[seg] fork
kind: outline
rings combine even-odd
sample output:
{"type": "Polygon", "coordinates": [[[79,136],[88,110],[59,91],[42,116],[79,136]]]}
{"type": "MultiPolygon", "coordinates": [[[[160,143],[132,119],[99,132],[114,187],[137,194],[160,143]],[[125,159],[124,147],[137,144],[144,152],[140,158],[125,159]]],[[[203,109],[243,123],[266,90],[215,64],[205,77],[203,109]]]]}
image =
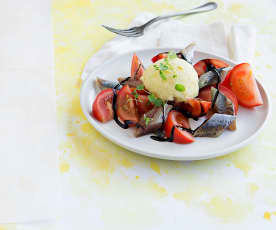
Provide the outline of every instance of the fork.
{"type": "Polygon", "coordinates": [[[117,29],[104,25],[102,25],[104,28],[112,32],[123,36],[130,37],[138,37],[143,35],[144,33],[145,28],[158,21],[161,20],[173,17],[180,16],[186,16],[190,15],[195,14],[206,12],[214,10],[217,8],[217,3],[215,2],[209,2],[207,3],[202,5],[198,7],[192,9],[185,12],[174,13],[156,17],[150,20],[144,24],[140,26],[138,26],[123,30],[121,29],[117,29]]]}

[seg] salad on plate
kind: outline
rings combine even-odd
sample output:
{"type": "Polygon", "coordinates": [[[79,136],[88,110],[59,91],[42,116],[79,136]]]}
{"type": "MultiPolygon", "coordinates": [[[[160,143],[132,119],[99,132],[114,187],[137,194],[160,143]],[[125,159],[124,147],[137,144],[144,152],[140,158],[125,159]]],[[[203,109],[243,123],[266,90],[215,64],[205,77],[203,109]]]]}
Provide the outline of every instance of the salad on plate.
{"type": "Polygon", "coordinates": [[[237,129],[237,124],[236,120],[239,106],[243,106],[247,108],[252,108],[263,105],[263,101],[260,93],[250,64],[246,63],[242,63],[235,66],[230,66],[222,60],[212,58],[201,60],[192,66],[194,56],[195,45],[194,42],[179,52],[167,52],[158,54],[152,58],[152,64],[146,68],[134,52],[131,67],[130,76],[123,76],[114,81],[98,78],[93,82],[98,93],[92,105],[92,110],[91,115],[100,122],[105,123],[114,120],[121,128],[126,129],[130,128],[134,130],[134,137],[139,137],[150,134],[150,138],[155,141],[164,141],[185,144],[194,142],[197,137],[218,137],[226,130],[233,131],[237,129]]]}

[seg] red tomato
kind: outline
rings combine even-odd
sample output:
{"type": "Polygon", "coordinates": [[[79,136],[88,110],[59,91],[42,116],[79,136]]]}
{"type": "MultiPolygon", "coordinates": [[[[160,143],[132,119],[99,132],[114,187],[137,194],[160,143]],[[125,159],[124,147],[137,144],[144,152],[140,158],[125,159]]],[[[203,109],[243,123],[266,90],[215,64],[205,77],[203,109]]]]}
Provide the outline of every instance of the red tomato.
{"type": "Polygon", "coordinates": [[[148,96],[144,95],[139,95],[136,101],[136,103],[139,114],[144,114],[152,109],[154,105],[149,101],[148,96]]]}
{"type": "Polygon", "coordinates": [[[211,107],[211,105],[212,103],[208,101],[200,101],[201,107],[201,109],[204,111],[201,111],[205,114],[208,112],[211,107]]]}
{"type": "Polygon", "coordinates": [[[263,104],[263,101],[256,82],[255,78],[254,78],[251,66],[247,63],[242,63],[238,65],[237,65],[232,69],[230,79],[230,87],[236,96],[238,100],[239,104],[249,108],[261,105],[263,104]]]}
{"type": "Polygon", "coordinates": [[[116,104],[117,102],[117,114],[119,118],[123,121],[128,120],[132,121],[135,123],[137,123],[139,121],[139,117],[135,106],[134,98],[131,91],[130,87],[128,85],[124,85],[122,89],[118,92],[117,99],[116,104]]]}
{"type": "Polygon", "coordinates": [[[161,59],[168,57],[167,56],[167,54],[165,53],[161,53],[157,55],[152,58],[152,62],[154,63],[161,59]]]}
{"type": "Polygon", "coordinates": [[[140,79],[140,78],[143,74],[144,73],[144,69],[142,63],[139,59],[135,53],[133,55],[131,67],[131,76],[137,78],[135,79],[140,79]],[[139,70],[137,69],[139,68],[139,70]],[[138,70],[138,73],[137,71],[138,70]]]}
{"type": "Polygon", "coordinates": [[[198,62],[193,66],[196,71],[198,75],[199,76],[200,76],[206,72],[207,70],[207,65],[204,60],[202,60],[198,62]]]}
{"type": "Polygon", "coordinates": [[[137,94],[142,95],[148,95],[147,91],[143,90],[138,90],[135,88],[131,88],[132,94],[136,89],[137,94]]]}
{"type": "Polygon", "coordinates": [[[201,115],[201,105],[199,100],[195,99],[188,99],[187,101],[188,107],[189,108],[187,108],[190,113],[191,113],[193,117],[197,117],[201,115]]]}
{"type": "Polygon", "coordinates": [[[220,68],[227,67],[230,65],[221,60],[215,59],[208,59],[208,64],[212,65],[216,68],[220,68]]]}
{"type": "Polygon", "coordinates": [[[224,79],[220,84],[222,86],[224,86],[230,89],[230,81],[231,71],[233,70],[228,71],[228,72],[224,79]]]}
{"type": "Polygon", "coordinates": [[[199,93],[198,98],[202,99],[202,100],[211,102],[212,101],[211,94],[211,86],[206,86],[208,87],[205,87],[201,89],[200,89],[199,93]]]}
{"type": "MultiPolygon", "coordinates": [[[[183,114],[177,111],[173,110],[169,112],[168,117],[165,123],[165,133],[168,138],[170,137],[172,128],[177,125],[180,126],[181,126],[184,128],[190,128],[189,123],[187,118],[183,116],[183,114]]],[[[174,133],[174,137],[173,141],[176,143],[178,143],[185,144],[194,142],[194,137],[188,132],[175,127],[174,133]]]]}
{"type": "Polygon", "coordinates": [[[112,120],[113,116],[112,102],[113,98],[113,93],[112,89],[104,89],[99,93],[94,101],[92,108],[92,114],[98,121],[102,122],[106,122],[112,120]]]}
{"type": "Polygon", "coordinates": [[[234,109],[235,115],[237,115],[238,109],[238,101],[236,95],[228,88],[224,86],[220,85],[219,86],[219,91],[225,96],[232,101],[233,105],[234,105],[234,109]]]}

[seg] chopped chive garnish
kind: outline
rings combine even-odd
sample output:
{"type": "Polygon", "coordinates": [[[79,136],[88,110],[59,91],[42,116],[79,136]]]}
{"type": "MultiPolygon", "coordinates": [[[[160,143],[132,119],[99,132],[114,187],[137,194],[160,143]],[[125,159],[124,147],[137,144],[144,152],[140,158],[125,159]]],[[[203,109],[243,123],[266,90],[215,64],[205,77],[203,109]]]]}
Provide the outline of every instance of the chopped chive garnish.
{"type": "Polygon", "coordinates": [[[180,84],[176,84],[175,87],[176,90],[180,92],[186,91],[185,90],[185,89],[184,85],[180,84]]]}
{"type": "Polygon", "coordinates": [[[139,96],[135,88],[133,92],[132,91],[132,95],[133,95],[135,99],[138,99],[139,96]]]}
{"type": "Polygon", "coordinates": [[[168,79],[167,78],[164,73],[164,72],[160,70],[160,77],[164,80],[168,79]]]}
{"type": "Polygon", "coordinates": [[[175,52],[171,51],[168,53],[168,59],[172,59],[177,58],[177,56],[175,52]]]}
{"type": "Polygon", "coordinates": [[[152,94],[151,94],[147,96],[149,97],[148,98],[150,102],[154,104],[154,105],[158,107],[163,105],[163,101],[159,98],[157,98],[152,94]]]}
{"type": "Polygon", "coordinates": [[[168,70],[168,65],[161,63],[160,64],[159,69],[163,71],[168,70]]]}
{"type": "Polygon", "coordinates": [[[144,114],[145,125],[148,126],[149,122],[153,119],[149,117],[148,117],[144,114]]]}
{"type": "Polygon", "coordinates": [[[135,88],[138,90],[143,90],[144,89],[144,85],[140,84],[142,85],[139,85],[135,88]]]}

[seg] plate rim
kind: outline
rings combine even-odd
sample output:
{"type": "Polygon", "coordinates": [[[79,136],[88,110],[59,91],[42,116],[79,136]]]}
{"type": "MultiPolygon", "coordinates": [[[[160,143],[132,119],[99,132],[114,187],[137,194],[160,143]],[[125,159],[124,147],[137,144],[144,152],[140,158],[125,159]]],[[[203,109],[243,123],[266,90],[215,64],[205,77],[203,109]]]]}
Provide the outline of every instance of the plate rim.
{"type": "MultiPolygon", "coordinates": [[[[178,161],[182,161],[201,160],[214,158],[226,155],[231,153],[247,145],[255,139],[263,129],[267,123],[268,120],[271,115],[271,101],[268,91],[260,79],[255,76],[258,85],[263,89],[267,102],[267,110],[266,117],[257,131],[241,142],[227,148],[222,151],[221,150],[211,153],[207,151],[206,154],[200,154],[203,156],[197,156],[193,157],[180,155],[181,156],[169,155],[163,155],[149,151],[141,151],[116,140],[112,135],[109,135],[101,130],[100,126],[95,121],[91,119],[90,114],[88,118],[88,116],[85,109],[84,100],[85,102],[83,90],[87,82],[93,77],[93,73],[97,71],[102,65],[107,65],[117,59],[124,55],[130,54],[135,52],[152,51],[168,50],[183,49],[181,48],[174,47],[150,48],[128,51],[107,60],[103,62],[97,67],[92,71],[88,73],[86,71],[88,62],[87,62],[81,75],[82,80],[83,78],[82,84],[80,90],[80,102],[82,110],[86,118],[91,125],[102,135],[113,143],[133,152],[145,156],[158,159],[178,161]],[[86,75],[85,80],[84,75],[86,75]]],[[[199,50],[194,50],[204,56],[211,57],[221,59],[236,66],[237,62],[225,57],[212,54],[199,50]]]]}

